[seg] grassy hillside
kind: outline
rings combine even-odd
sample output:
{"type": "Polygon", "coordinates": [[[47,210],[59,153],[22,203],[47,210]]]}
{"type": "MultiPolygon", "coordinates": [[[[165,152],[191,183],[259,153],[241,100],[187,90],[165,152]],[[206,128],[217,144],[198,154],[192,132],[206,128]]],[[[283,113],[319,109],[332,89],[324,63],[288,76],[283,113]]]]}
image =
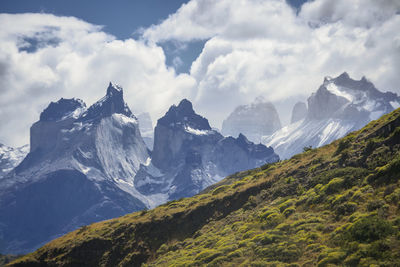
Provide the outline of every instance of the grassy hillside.
{"type": "Polygon", "coordinates": [[[197,266],[201,265],[218,266],[329,266],[368,266],[375,264],[382,266],[400,266],[400,108],[376,121],[371,122],[365,128],[322,148],[309,150],[290,159],[233,175],[196,196],[167,203],[153,210],[134,213],[122,217],[81,228],[49,243],[35,252],[15,261],[11,266],[138,266],[197,266]]]}

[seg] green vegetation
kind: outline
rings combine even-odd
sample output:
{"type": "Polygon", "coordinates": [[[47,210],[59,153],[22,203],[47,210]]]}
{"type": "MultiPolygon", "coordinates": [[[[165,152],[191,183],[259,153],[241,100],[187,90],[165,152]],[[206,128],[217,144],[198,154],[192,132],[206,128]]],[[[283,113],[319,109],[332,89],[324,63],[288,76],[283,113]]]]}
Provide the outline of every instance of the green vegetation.
{"type": "Polygon", "coordinates": [[[232,175],[196,196],[169,202],[153,210],[139,212],[81,228],[49,243],[35,252],[15,261],[12,266],[193,266],[394,266],[400,265],[400,109],[391,113],[340,140],[318,149],[311,149],[290,159],[232,175]]]}

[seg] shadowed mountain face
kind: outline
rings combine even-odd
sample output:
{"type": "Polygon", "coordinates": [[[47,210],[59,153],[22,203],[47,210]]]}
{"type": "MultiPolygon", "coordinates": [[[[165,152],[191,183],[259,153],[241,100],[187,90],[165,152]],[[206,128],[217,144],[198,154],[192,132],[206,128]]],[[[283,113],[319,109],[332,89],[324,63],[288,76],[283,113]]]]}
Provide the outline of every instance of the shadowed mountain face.
{"type": "Polygon", "coordinates": [[[154,148],[151,163],[140,170],[135,181],[136,188],[144,194],[151,194],[162,193],[167,195],[169,199],[175,199],[196,194],[206,187],[220,180],[231,173],[256,167],[268,162],[273,162],[279,159],[272,149],[262,145],[256,145],[248,140],[245,136],[241,135],[237,138],[230,137],[224,138],[219,132],[212,130],[207,120],[194,112],[192,105],[188,100],[184,99],[176,106],[172,106],[164,116],[159,119],[155,128],[154,148]]]}
{"type": "Polygon", "coordinates": [[[264,100],[263,98],[259,97],[253,103],[246,105],[238,106],[223,122],[221,131],[223,135],[236,137],[243,133],[248,139],[256,143],[260,143],[262,136],[270,135],[281,128],[281,123],[277,112],[273,104],[264,100]]]}
{"type": "Polygon", "coordinates": [[[295,121],[291,124],[278,131],[271,136],[267,136],[263,138],[263,143],[274,148],[281,158],[286,159],[302,151],[305,146],[320,147],[346,135],[348,132],[359,129],[368,123],[391,111],[400,105],[400,97],[394,93],[388,92],[383,93],[375,88],[375,86],[364,77],[359,81],[351,79],[347,73],[344,73],[335,78],[326,77],[319,89],[308,98],[308,109],[301,108],[307,112],[303,119],[295,121]]]}

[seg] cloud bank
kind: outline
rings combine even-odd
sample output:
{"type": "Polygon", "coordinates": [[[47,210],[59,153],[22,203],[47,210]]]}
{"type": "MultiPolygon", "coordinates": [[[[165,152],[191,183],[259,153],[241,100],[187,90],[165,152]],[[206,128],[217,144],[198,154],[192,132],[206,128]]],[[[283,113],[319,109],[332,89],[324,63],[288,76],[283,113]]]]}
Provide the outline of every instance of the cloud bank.
{"type": "MultiPolygon", "coordinates": [[[[193,100],[196,110],[208,118],[213,125],[219,127],[222,121],[237,105],[248,103],[260,95],[273,102],[284,104],[287,98],[304,99],[319,86],[326,75],[335,76],[346,70],[352,77],[360,79],[364,74],[382,91],[390,90],[400,93],[400,14],[400,3],[395,0],[317,0],[305,3],[298,13],[283,0],[262,1],[258,0],[191,0],[159,24],[144,29],[140,39],[117,40],[114,36],[103,32],[102,28],[72,17],[61,17],[45,14],[0,15],[1,30],[0,35],[0,123],[0,141],[13,145],[26,143],[30,124],[38,118],[39,113],[48,103],[62,97],[80,97],[89,104],[102,96],[108,81],[112,80],[124,86],[126,100],[133,110],[148,110],[155,120],[162,115],[170,105],[185,97],[193,100]],[[198,40],[207,40],[201,53],[193,63],[188,74],[176,74],[175,70],[165,65],[165,55],[160,45],[164,42],[172,41],[183,44],[198,40]]],[[[285,106],[287,112],[283,116],[289,118],[292,106],[285,106]]],[[[176,66],[183,63],[175,60],[176,66]]]]}
{"type": "MultiPolygon", "coordinates": [[[[323,77],[329,75],[334,76],[346,71],[353,77],[360,78],[364,75],[374,82],[382,91],[390,90],[399,92],[400,32],[396,29],[400,28],[400,2],[395,0],[340,0],[336,1],[324,0],[317,0],[305,3],[298,14],[285,1],[273,0],[268,1],[250,0],[230,1],[192,0],[160,24],[151,26],[143,33],[144,37],[156,43],[172,40],[186,42],[204,38],[209,38],[200,56],[192,64],[190,75],[196,79],[198,90],[196,97],[196,103],[202,113],[211,118],[218,124],[239,102],[244,103],[249,102],[259,95],[263,95],[268,100],[281,103],[289,96],[298,96],[303,100],[322,83],[323,77]],[[219,104],[223,100],[224,105],[219,104]]],[[[291,111],[291,107],[287,107],[287,119],[291,111]]]]}

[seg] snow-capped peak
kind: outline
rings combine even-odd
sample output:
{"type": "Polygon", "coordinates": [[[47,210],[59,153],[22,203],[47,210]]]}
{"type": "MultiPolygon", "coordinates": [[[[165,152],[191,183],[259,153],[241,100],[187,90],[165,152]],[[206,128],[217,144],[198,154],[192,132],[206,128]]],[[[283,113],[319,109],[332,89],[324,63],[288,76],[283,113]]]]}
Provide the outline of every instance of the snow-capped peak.
{"type": "Polygon", "coordinates": [[[391,111],[396,103],[400,103],[400,98],[394,93],[387,92],[385,93],[379,91],[365,76],[358,80],[351,79],[348,73],[345,72],[335,78],[325,77],[324,81],[320,88],[308,99],[309,109],[308,118],[314,119],[339,118],[347,120],[351,120],[363,118],[363,121],[367,122],[371,119],[376,119],[382,115],[391,111]]]}
{"type": "Polygon", "coordinates": [[[113,95],[114,92],[120,93],[124,92],[123,91],[122,85],[121,87],[120,85],[116,83],[110,82],[108,87],[107,90],[107,95],[113,95]]]}
{"type": "Polygon", "coordinates": [[[122,87],[114,83],[110,82],[110,83],[107,89],[106,95],[88,108],[86,113],[82,117],[83,120],[90,120],[97,119],[110,116],[115,113],[122,114],[129,117],[134,117],[134,116],[127,105],[124,101],[123,95],[123,91],[122,87]]]}
{"type": "Polygon", "coordinates": [[[195,113],[193,109],[192,103],[187,99],[183,99],[178,106],[172,105],[164,116],[158,120],[158,124],[165,126],[169,128],[177,128],[185,130],[189,127],[192,129],[201,130],[207,130],[205,131],[212,130],[207,119],[195,113]]]}
{"type": "Polygon", "coordinates": [[[359,80],[355,80],[350,77],[348,73],[345,72],[335,78],[325,77],[323,83],[316,92],[311,95],[308,99],[308,109],[306,118],[301,120],[296,120],[291,124],[284,128],[276,132],[271,136],[267,136],[263,139],[263,143],[274,148],[282,158],[288,158],[293,155],[302,151],[303,147],[307,146],[318,147],[329,143],[343,136],[350,131],[359,129],[372,120],[378,119],[382,115],[390,112],[395,108],[400,105],[400,98],[397,94],[390,92],[382,92],[377,89],[371,81],[364,77],[359,80]]]}
{"type": "Polygon", "coordinates": [[[86,111],[86,104],[81,100],[76,98],[68,99],[62,98],[56,102],[51,102],[48,106],[40,115],[40,121],[55,121],[62,120],[69,117],[73,117],[76,118],[80,116],[82,112],[86,111]]]}

